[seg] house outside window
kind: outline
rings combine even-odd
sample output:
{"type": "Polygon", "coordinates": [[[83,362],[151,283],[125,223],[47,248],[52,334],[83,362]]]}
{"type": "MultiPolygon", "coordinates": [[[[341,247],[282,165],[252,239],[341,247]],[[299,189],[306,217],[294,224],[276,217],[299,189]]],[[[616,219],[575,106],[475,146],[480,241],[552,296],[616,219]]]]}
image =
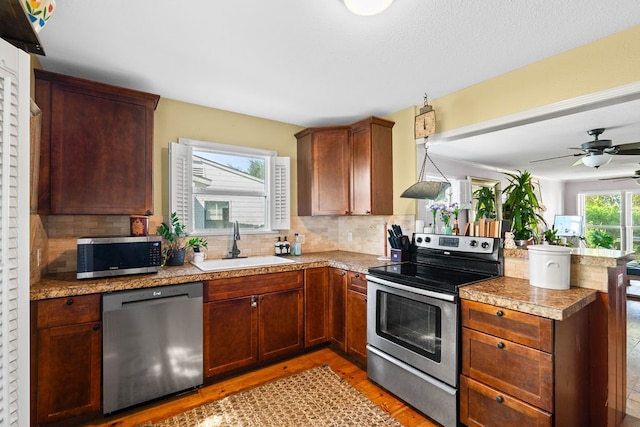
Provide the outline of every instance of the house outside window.
{"type": "Polygon", "coordinates": [[[228,233],[236,221],[244,232],[267,232],[289,228],[289,158],[279,158],[275,152],[194,140],[180,139],[178,143],[171,143],[169,151],[170,161],[170,200],[171,212],[176,212],[185,223],[190,234],[211,235],[228,233]]]}

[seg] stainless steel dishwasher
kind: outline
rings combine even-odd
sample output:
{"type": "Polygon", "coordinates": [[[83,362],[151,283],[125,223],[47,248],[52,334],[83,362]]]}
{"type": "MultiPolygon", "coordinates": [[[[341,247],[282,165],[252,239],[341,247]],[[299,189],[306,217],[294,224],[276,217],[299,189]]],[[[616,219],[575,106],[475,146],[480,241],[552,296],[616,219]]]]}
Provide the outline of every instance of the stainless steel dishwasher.
{"type": "Polygon", "coordinates": [[[200,386],[203,381],[203,288],[201,282],[109,293],[103,296],[103,413],[106,414],[157,398],[200,386]]]}

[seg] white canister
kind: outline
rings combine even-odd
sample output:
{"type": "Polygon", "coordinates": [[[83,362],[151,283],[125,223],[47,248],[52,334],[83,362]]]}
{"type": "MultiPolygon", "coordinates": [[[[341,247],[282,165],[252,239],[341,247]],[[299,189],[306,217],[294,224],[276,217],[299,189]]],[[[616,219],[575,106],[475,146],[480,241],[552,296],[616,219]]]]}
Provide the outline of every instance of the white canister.
{"type": "Polygon", "coordinates": [[[570,280],[571,248],[561,246],[547,245],[528,245],[527,248],[529,252],[529,281],[532,286],[551,289],[564,290],[569,289],[570,285],[570,280]]]}

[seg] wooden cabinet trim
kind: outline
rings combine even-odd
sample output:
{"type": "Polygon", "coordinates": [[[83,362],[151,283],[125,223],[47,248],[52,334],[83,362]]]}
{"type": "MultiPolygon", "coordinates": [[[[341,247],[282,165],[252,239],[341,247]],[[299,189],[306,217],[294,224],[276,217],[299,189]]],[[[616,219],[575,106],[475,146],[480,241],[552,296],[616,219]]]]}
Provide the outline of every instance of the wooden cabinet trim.
{"type": "Polygon", "coordinates": [[[204,281],[204,300],[205,302],[222,300],[285,290],[291,289],[302,288],[304,280],[304,271],[289,271],[291,272],[271,273],[260,275],[247,276],[232,278],[219,279],[204,281]]]}

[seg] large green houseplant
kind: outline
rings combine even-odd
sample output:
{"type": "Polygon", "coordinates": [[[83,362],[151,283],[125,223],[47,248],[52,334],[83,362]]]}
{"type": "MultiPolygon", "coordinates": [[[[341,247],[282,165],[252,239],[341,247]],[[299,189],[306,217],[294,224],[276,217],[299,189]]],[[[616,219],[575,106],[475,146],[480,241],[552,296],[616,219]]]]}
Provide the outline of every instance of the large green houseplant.
{"type": "Polygon", "coordinates": [[[194,248],[207,247],[207,241],[199,237],[195,237],[187,240],[188,235],[184,223],[181,222],[176,212],[170,214],[170,220],[169,224],[163,222],[157,229],[157,233],[162,236],[164,243],[163,254],[165,265],[176,266],[183,265],[185,258],[187,248],[194,248]]]}
{"type": "Polygon", "coordinates": [[[475,201],[475,216],[477,220],[482,218],[489,219],[496,219],[495,196],[494,190],[490,187],[483,186],[476,190],[473,194],[475,201]]]}
{"type": "Polygon", "coordinates": [[[514,240],[523,242],[529,241],[537,236],[539,225],[544,224],[546,228],[546,222],[540,213],[542,209],[534,190],[531,174],[527,171],[518,171],[518,173],[512,173],[504,172],[510,184],[501,192],[506,196],[503,206],[503,218],[511,221],[511,229],[514,234],[514,240]]]}

